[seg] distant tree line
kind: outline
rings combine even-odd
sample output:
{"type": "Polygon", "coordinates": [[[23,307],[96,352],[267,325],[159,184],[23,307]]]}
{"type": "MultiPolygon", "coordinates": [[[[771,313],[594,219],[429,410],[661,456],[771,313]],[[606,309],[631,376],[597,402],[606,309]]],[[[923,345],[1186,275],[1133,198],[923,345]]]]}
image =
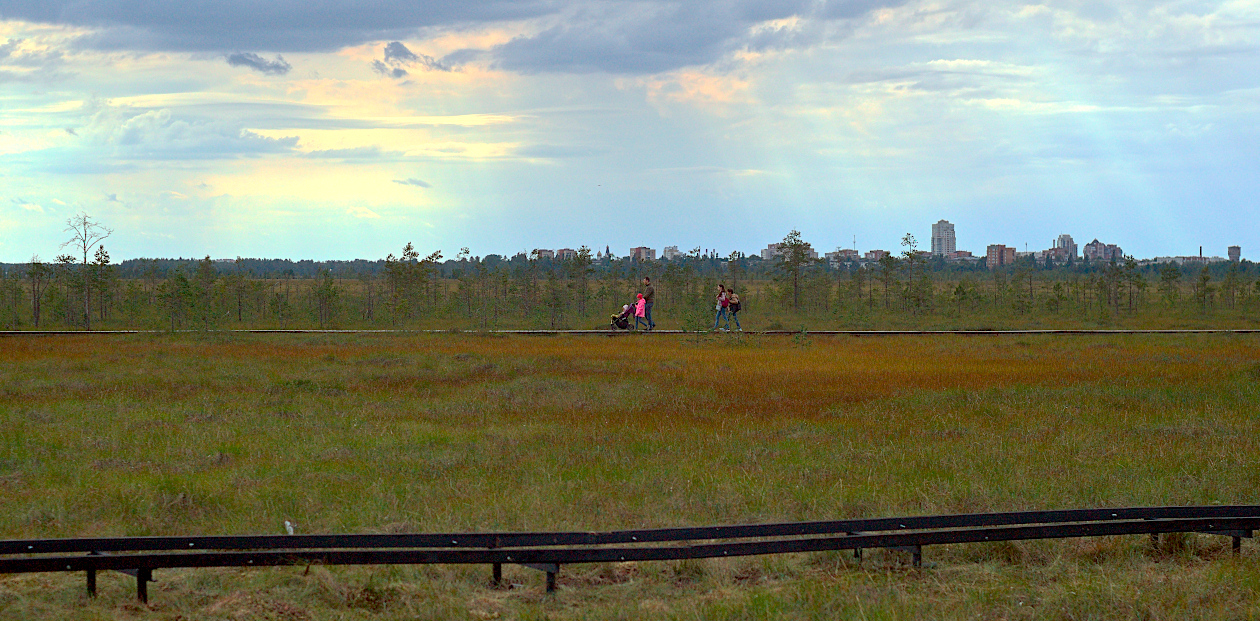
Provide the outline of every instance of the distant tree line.
{"type": "Polygon", "coordinates": [[[912,234],[902,238],[902,251],[873,262],[834,265],[815,259],[798,231],[787,233],[772,261],[736,252],[721,258],[704,255],[698,249],[670,261],[633,261],[629,258],[595,257],[586,246],[564,260],[528,255],[476,257],[463,247],[450,259],[437,250],[422,256],[411,243],[379,260],[331,261],[143,259],[112,263],[104,244],[111,231],[82,214],[66,223],[71,251],[46,264],[37,257],[24,264],[0,265],[0,329],[39,329],[394,328],[406,329],[587,328],[607,326],[609,315],[633,300],[644,276],[652,276],[657,294],[655,313],[664,326],[701,330],[711,325],[714,289],[720,281],[740,293],[751,328],[868,328],[1141,325],[1155,327],[1210,324],[1248,325],[1260,310],[1260,271],[1253,262],[1217,263],[1191,268],[1168,264],[1140,266],[1133,260],[1055,265],[1024,258],[997,270],[924,256],[912,234]]]}

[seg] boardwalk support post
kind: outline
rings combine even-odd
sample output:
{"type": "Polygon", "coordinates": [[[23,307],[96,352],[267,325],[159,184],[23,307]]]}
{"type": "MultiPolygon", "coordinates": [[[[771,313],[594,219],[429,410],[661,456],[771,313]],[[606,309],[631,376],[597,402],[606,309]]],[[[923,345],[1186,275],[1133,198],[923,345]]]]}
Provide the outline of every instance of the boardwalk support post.
{"type": "MultiPolygon", "coordinates": [[[[863,557],[863,549],[860,547],[855,547],[853,550],[853,555],[855,560],[861,561],[863,557]]],[[[865,533],[858,531],[850,531],[845,533],[850,536],[864,535],[865,533]]]]}
{"type": "Polygon", "coordinates": [[[522,563],[522,566],[542,572],[546,573],[546,592],[553,593],[556,588],[556,575],[559,570],[559,563],[522,563]]]}
{"type": "Polygon", "coordinates": [[[1208,534],[1231,537],[1231,548],[1234,556],[1240,556],[1241,552],[1241,538],[1250,538],[1254,536],[1253,531],[1249,529],[1240,529],[1234,530],[1211,530],[1199,531],[1208,534]]]}
{"type": "Polygon", "coordinates": [[[148,591],[147,586],[148,582],[152,581],[152,570],[149,568],[139,568],[136,573],[137,587],[137,599],[142,603],[148,604],[148,591]]]}
{"type": "Polygon", "coordinates": [[[502,582],[502,563],[494,563],[492,571],[492,582],[493,586],[497,587],[501,586],[502,582]]]}
{"type": "MultiPolygon", "coordinates": [[[[89,597],[96,597],[97,593],[97,571],[95,567],[89,567],[86,572],[87,592],[89,597]]],[[[95,551],[90,551],[87,556],[99,556],[99,552],[95,551]]]]}
{"type": "Polygon", "coordinates": [[[918,568],[922,566],[922,544],[914,544],[916,545],[902,546],[892,546],[885,549],[908,552],[911,554],[913,567],[918,568]]]}

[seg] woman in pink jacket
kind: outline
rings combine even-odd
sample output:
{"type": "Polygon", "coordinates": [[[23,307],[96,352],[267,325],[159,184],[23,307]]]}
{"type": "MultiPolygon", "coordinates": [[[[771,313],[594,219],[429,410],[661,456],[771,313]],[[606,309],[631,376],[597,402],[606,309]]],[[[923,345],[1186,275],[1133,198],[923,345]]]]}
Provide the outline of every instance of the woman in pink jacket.
{"type": "Polygon", "coordinates": [[[635,305],[635,329],[637,330],[641,322],[646,327],[650,327],[646,319],[646,301],[644,298],[642,293],[638,293],[635,305]]]}
{"type": "Polygon", "coordinates": [[[713,331],[719,330],[719,323],[722,319],[726,319],[726,326],[723,331],[730,332],[730,318],[728,311],[730,301],[728,292],[723,284],[719,284],[715,297],[715,309],[716,313],[713,331]]]}

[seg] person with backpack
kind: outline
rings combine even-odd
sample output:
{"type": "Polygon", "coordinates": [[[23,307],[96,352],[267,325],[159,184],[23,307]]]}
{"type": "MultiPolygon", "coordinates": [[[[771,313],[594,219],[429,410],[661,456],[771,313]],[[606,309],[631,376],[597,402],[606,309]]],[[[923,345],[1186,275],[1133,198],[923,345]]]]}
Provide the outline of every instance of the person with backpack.
{"type": "Polygon", "coordinates": [[[716,296],[716,303],[715,307],[716,315],[713,330],[717,332],[720,321],[724,318],[726,319],[726,327],[724,331],[730,332],[730,323],[727,311],[729,304],[729,299],[724,284],[719,284],[716,296]]]}
{"type": "Polygon", "coordinates": [[[732,289],[727,290],[729,300],[728,309],[728,315],[730,319],[734,320],[736,329],[737,331],[742,332],[742,328],[740,325],[738,318],[738,313],[741,309],[740,299],[737,293],[732,289]]]}

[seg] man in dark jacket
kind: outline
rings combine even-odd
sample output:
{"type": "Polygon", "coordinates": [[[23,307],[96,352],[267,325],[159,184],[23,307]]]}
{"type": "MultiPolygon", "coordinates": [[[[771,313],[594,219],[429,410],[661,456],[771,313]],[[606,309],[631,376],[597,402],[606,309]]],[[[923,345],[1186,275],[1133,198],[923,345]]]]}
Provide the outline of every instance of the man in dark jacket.
{"type": "Polygon", "coordinates": [[[646,303],[645,310],[645,318],[648,323],[648,331],[653,330],[655,326],[652,316],[652,311],[654,303],[654,287],[652,286],[650,277],[644,277],[642,283],[644,287],[643,297],[646,303]]]}

